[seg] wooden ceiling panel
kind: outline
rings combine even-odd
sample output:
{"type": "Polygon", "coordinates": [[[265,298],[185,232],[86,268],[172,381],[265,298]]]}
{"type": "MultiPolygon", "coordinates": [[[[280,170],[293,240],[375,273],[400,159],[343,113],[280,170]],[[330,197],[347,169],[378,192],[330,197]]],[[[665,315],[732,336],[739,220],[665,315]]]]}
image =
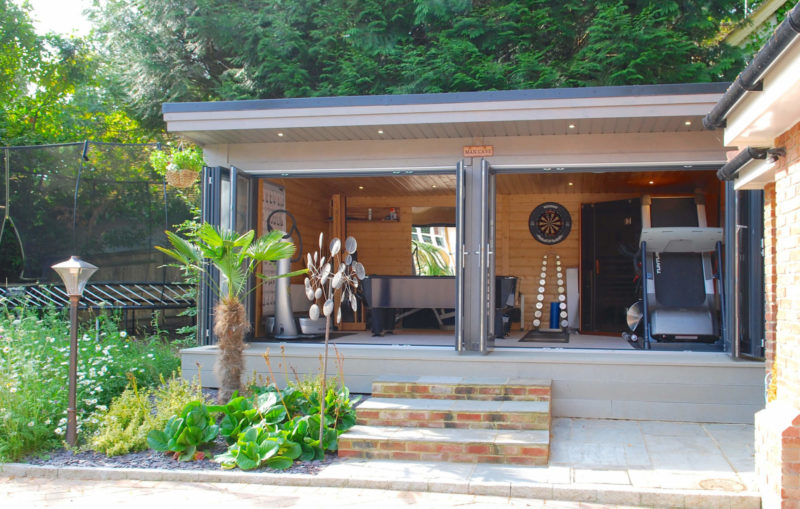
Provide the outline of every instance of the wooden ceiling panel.
{"type": "MultiPolygon", "coordinates": [[[[720,185],[713,171],[655,171],[645,172],[502,174],[497,176],[497,189],[499,194],[510,195],[561,195],[595,193],[657,193],[691,193],[696,189],[711,189],[720,185]]],[[[347,196],[436,196],[455,194],[456,180],[454,175],[436,174],[432,175],[410,175],[363,177],[301,178],[304,188],[327,195],[340,194],[347,196]]],[[[269,179],[281,185],[288,179],[269,179]]]]}

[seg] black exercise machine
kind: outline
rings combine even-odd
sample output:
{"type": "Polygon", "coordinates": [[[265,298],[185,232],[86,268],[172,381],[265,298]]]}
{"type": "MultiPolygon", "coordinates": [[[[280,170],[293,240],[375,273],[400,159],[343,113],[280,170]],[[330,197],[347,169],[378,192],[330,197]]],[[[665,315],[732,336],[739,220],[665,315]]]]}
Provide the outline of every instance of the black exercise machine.
{"type": "Polygon", "coordinates": [[[724,336],[724,311],[721,271],[723,228],[708,227],[703,196],[698,194],[694,197],[642,197],[642,227],[639,256],[642,270],[641,285],[642,298],[628,309],[628,324],[632,332],[622,335],[633,347],[641,349],[691,350],[721,350],[724,336]]]}

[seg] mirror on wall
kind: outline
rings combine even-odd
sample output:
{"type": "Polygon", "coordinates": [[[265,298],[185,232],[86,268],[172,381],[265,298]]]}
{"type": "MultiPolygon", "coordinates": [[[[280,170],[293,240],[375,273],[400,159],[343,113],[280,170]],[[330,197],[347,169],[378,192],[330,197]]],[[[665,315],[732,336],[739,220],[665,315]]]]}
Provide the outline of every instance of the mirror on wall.
{"type": "Polygon", "coordinates": [[[411,233],[413,274],[421,276],[455,276],[456,229],[455,224],[455,207],[412,207],[412,229],[411,233]]]}

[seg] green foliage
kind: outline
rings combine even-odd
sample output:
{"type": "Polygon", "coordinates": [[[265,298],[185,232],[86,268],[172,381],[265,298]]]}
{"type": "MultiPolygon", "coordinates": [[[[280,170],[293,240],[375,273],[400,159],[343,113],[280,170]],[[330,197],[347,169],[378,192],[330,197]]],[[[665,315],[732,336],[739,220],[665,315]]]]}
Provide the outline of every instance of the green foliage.
{"type": "MultiPolygon", "coordinates": [[[[38,312],[28,309],[0,309],[0,461],[14,461],[33,453],[41,453],[60,445],[66,430],[66,416],[68,381],[69,323],[63,311],[46,310],[38,312]]],[[[138,386],[145,388],[157,385],[161,376],[176,371],[180,361],[168,345],[156,340],[136,340],[118,328],[118,322],[112,317],[104,316],[99,318],[100,332],[99,337],[92,322],[86,333],[80,330],[78,343],[77,398],[78,431],[82,437],[99,422],[95,413],[107,409],[113,399],[124,391],[129,373],[134,377],[138,386]]]]}
{"type": "Polygon", "coordinates": [[[98,418],[99,422],[98,431],[89,438],[89,446],[96,451],[104,453],[109,456],[114,456],[145,449],[147,435],[154,427],[155,418],[151,411],[151,406],[150,402],[151,392],[147,390],[138,390],[134,380],[128,388],[118,397],[114,399],[106,412],[100,412],[98,418]]]}
{"type": "Polygon", "coordinates": [[[213,459],[227,469],[238,467],[243,470],[251,470],[264,465],[277,469],[285,469],[290,467],[295,459],[299,458],[303,452],[300,444],[289,439],[289,432],[281,430],[272,431],[264,424],[247,427],[243,432],[238,435],[236,443],[230,446],[227,452],[218,456],[213,459]]]}
{"type": "Polygon", "coordinates": [[[12,0],[0,0],[0,24],[3,28],[0,38],[0,139],[0,145],[21,145],[90,139],[106,141],[143,141],[148,134],[120,108],[121,90],[109,82],[103,65],[89,41],[75,37],[66,38],[55,34],[39,35],[35,32],[28,13],[29,7],[25,2],[20,7],[12,0]]]}
{"type": "MultiPolygon", "coordinates": [[[[244,295],[249,277],[254,274],[259,262],[272,261],[291,257],[296,249],[292,243],[281,239],[282,232],[275,230],[255,240],[253,229],[241,235],[235,232],[217,228],[205,222],[198,229],[196,238],[187,240],[172,232],[165,232],[174,249],[155,246],[158,250],[175,259],[192,274],[207,274],[206,260],[217,268],[227,282],[227,288],[224,296],[222,289],[215,286],[214,289],[219,297],[240,298],[244,295]]],[[[307,272],[302,270],[282,276],[289,277],[307,272]]],[[[259,274],[263,278],[267,277],[259,274]]]]}
{"type": "Polygon", "coordinates": [[[448,92],[477,90],[683,82],[731,79],[743,64],[739,50],[719,44],[719,27],[741,19],[743,3],[737,0],[601,0],[596,2],[528,0],[477,2],[466,0],[365,1],[337,0],[299,0],[288,3],[278,0],[230,2],[222,0],[111,0],[93,11],[116,82],[125,85],[134,116],[150,126],[160,126],[162,102],[343,95],[448,92]]]}
{"type": "Polygon", "coordinates": [[[230,445],[227,452],[214,458],[225,469],[238,467],[244,470],[254,469],[265,465],[271,468],[282,469],[290,467],[296,458],[305,461],[324,458],[324,450],[336,451],[338,435],[355,425],[355,410],[347,388],[343,387],[337,391],[333,388],[337,385],[331,382],[326,399],[326,421],[323,430],[323,444],[319,442],[320,421],[319,414],[319,392],[321,384],[317,381],[306,381],[281,389],[271,385],[264,387],[252,386],[253,395],[247,397],[236,394],[224,405],[213,405],[208,407],[210,412],[223,414],[219,423],[220,433],[230,445]]]}
{"type": "Polygon", "coordinates": [[[147,436],[151,431],[163,429],[170,417],[177,414],[191,402],[202,399],[202,392],[199,385],[182,379],[174,373],[168,381],[161,378],[161,384],[153,390],[137,389],[135,378],[121,395],[113,400],[107,411],[99,411],[96,416],[99,422],[98,429],[89,439],[89,446],[96,451],[112,456],[147,449],[147,436]]]}
{"type": "Polygon", "coordinates": [[[163,430],[153,430],[147,436],[147,444],[154,450],[174,453],[174,457],[180,461],[191,461],[202,457],[198,450],[213,441],[219,433],[219,428],[214,422],[205,404],[200,401],[193,401],[186,405],[180,414],[169,418],[163,430]]]}
{"type": "Polygon", "coordinates": [[[167,151],[157,149],[152,151],[150,155],[150,161],[155,171],[160,175],[165,175],[168,169],[187,169],[200,172],[205,164],[203,157],[202,150],[198,147],[187,148],[179,147],[169,147],[171,148],[167,151]]]}
{"type": "Polygon", "coordinates": [[[448,257],[446,252],[442,248],[427,242],[412,240],[412,254],[417,274],[428,276],[449,276],[454,275],[454,267],[450,265],[445,261],[448,257]]]}

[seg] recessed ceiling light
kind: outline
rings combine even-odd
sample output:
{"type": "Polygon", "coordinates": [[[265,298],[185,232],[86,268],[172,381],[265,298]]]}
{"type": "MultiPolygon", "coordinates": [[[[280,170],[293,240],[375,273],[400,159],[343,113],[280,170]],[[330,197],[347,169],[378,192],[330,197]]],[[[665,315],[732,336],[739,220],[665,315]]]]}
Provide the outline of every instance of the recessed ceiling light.
{"type": "Polygon", "coordinates": [[[654,184],[654,181],[650,180],[652,181],[649,181],[649,184],[652,185],[654,184]]]}
{"type": "Polygon", "coordinates": [[[573,129],[577,126],[574,124],[570,124],[568,125],[569,129],[573,129]]]}
{"type": "Polygon", "coordinates": [[[284,133],[282,132],[278,132],[277,135],[279,137],[283,137],[284,135],[284,133]]]}
{"type": "Polygon", "coordinates": [[[692,125],[692,122],[687,120],[687,121],[684,122],[685,125],[688,126],[692,125]]]}
{"type": "Polygon", "coordinates": [[[380,129],[376,132],[379,134],[384,134],[384,131],[381,129],[380,129]]]}
{"type": "Polygon", "coordinates": [[[363,190],[364,188],[364,186],[358,186],[359,191],[360,190],[363,190]]]}
{"type": "Polygon", "coordinates": [[[568,184],[569,186],[573,186],[574,185],[573,182],[568,182],[568,184]]]}
{"type": "Polygon", "coordinates": [[[432,188],[436,188],[438,186],[434,184],[433,183],[432,188]]]}

